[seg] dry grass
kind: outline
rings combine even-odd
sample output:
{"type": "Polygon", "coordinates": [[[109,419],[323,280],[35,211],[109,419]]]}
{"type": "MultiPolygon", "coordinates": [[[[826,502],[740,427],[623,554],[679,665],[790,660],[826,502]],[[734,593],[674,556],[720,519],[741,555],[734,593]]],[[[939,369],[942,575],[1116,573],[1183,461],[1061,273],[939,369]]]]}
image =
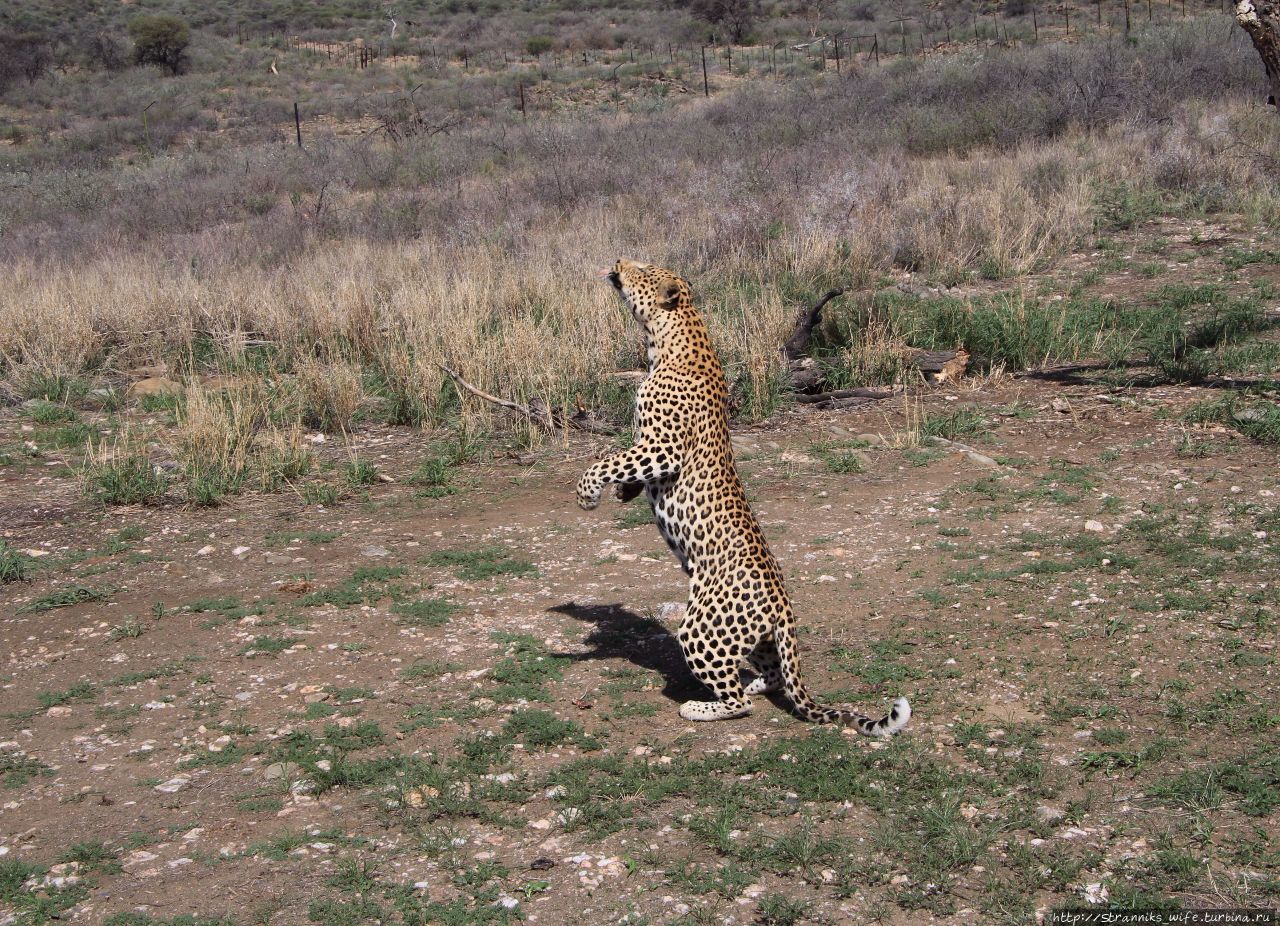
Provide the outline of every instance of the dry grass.
{"type": "MultiPolygon", "coordinates": [[[[252,380],[286,382],[302,423],[332,431],[348,429],[376,392],[388,422],[427,426],[458,421],[473,429],[493,426],[491,410],[456,394],[437,366],[446,361],[478,387],[524,401],[539,395],[560,408],[601,395],[609,372],[638,365],[633,324],[593,272],[623,254],[672,266],[695,284],[745,417],[767,416],[779,399],[776,351],[798,306],[832,285],[862,287],[903,269],[947,286],[977,276],[1003,278],[1045,268],[1100,227],[1125,227],[1161,210],[1191,214],[1233,212],[1261,222],[1280,217],[1280,190],[1262,153],[1280,146],[1280,129],[1255,106],[1229,100],[1236,64],[1222,65],[1222,98],[1196,97],[1151,115],[1153,102],[1186,90],[1178,83],[1133,90],[1150,44],[1090,55],[1114,70],[1107,122],[1094,105],[1082,108],[1053,48],[986,56],[970,52],[868,72],[858,84],[749,82],[720,97],[653,112],[541,121],[519,131],[499,123],[458,136],[360,147],[321,145],[287,165],[273,149],[251,168],[237,156],[140,168],[161,197],[146,216],[108,210],[45,229],[38,217],[17,228],[0,282],[0,370],[22,393],[51,378],[116,375],[159,362],[192,375],[225,370],[252,380]],[[173,196],[226,198],[225,180],[245,168],[266,197],[286,166],[294,204],[196,230],[173,196]],[[30,245],[46,233],[71,248],[77,236],[97,235],[83,254],[54,258],[30,245]],[[813,123],[815,138],[793,127],[813,123]]],[[[892,376],[905,333],[874,325],[848,333],[842,375],[853,382],[892,376]]],[[[1161,37],[1211,59],[1222,38],[1194,25],[1161,37]]],[[[242,426],[223,418],[232,429],[225,454],[242,453],[242,426]]]]}

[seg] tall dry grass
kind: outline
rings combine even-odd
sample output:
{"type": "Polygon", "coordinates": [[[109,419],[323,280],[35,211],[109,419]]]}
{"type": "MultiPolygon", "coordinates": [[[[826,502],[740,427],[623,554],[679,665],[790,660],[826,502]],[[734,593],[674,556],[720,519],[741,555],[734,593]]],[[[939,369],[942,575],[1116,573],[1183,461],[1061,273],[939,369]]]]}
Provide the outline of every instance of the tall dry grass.
{"type": "MultiPolygon", "coordinates": [[[[427,426],[460,416],[467,427],[489,427],[491,409],[457,396],[438,367],[446,362],[482,389],[524,400],[540,395],[561,408],[601,394],[609,371],[638,365],[634,325],[593,271],[624,255],[669,265],[689,278],[700,296],[745,415],[767,415],[777,395],[777,351],[796,307],[833,284],[863,286],[890,269],[907,269],[947,284],[974,274],[1005,278],[1047,266],[1104,223],[1141,219],[1143,207],[1202,214],[1226,210],[1265,222],[1280,218],[1280,189],[1265,153],[1280,149],[1280,130],[1256,105],[1231,98],[1239,79],[1235,57],[1218,66],[1221,85],[1188,89],[1163,72],[1137,87],[1155,52],[1146,46],[1074,53],[1093,56],[1116,90],[1083,109],[1059,49],[962,56],[885,67],[846,84],[749,84],[726,96],[657,112],[550,121],[396,145],[319,145],[304,154],[261,152],[260,162],[216,153],[144,167],[106,194],[115,207],[72,221],[36,215],[0,243],[10,258],[0,270],[0,364],[17,386],[51,376],[113,375],[160,362],[193,375],[222,367],[242,376],[283,377],[301,397],[297,420],[341,430],[355,417],[366,387],[383,396],[387,420],[427,426]],[[238,217],[212,208],[207,225],[191,219],[243,170],[268,194],[271,169],[288,167],[294,204],[238,217]],[[319,188],[325,191],[326,209],[308,207],[319,188]],[[193,209],[163,205],[185,195],[193,209]],[[150,204],[143,214],[130,211],[141,196],[150,204]]],[[[1221,39],[1187,29],[1164,40],[1211,60],[1221,39]]]]}

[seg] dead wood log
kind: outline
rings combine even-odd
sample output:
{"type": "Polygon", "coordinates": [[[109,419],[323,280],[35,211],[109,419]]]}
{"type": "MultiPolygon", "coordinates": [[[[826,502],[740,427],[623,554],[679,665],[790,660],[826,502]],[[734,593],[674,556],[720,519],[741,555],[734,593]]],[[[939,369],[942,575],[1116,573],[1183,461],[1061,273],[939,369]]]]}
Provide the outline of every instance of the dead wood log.
{"type": "Polygon", "coordinates": [[[797,394],[795,397],[798,403],[818,409],[835,409],[853,407],[892,397],[896,394],[893,390],[878,390],[858,387],[815,394],[797,394]]]}
{"type": "Polygon", "coordinates": [[[839,289],[830,291],[817,302],[800,313],[792,333],[783,346],[782,351],[783,357],[788,361],[798,360],[806,354],[813,329],[820,323],[822,311],[830,301],[844,294],[845,290],[839,289]]]}
{"type": "Polygon", "coordinates": [[[562,430],[568,428],[604,435],[613,435],[617,433],[617,429],[595,416],[578,398],[578,411],[571,417],[565,417],[551,410],[545,400],[535,397],[527,406],[489,394],[470,384],[455,371],[441,362],[439,367],[462,389],[483,400],[513,412],[548,431],[562,430]]]}
{"type": "Polygon", "coordinates": [[[796,396],[797,401],[803,404],[813,404],[834,399],[861,398],[872,400],[888,398],[896,394],[893,390],[880,390],[863,387],[856,387],[817,394],[796,396]]]}
{"type": "Polygon", "coordinates": [[[1268,103],[1280,107],[1280,0],[1239,0],[1234,5],[1235,19],[1250,37],[1263,63],[1269,87],[1268,103]]]}
{"type": "Polygon", "coordinates": [[[919,370],[929,382],[937,384],[949,381],[955,381],[963,377],[970,355],[964,347],[953,350],[927,351],[923,350],[916,353],[910,359],[911,364],[919,370]]]}

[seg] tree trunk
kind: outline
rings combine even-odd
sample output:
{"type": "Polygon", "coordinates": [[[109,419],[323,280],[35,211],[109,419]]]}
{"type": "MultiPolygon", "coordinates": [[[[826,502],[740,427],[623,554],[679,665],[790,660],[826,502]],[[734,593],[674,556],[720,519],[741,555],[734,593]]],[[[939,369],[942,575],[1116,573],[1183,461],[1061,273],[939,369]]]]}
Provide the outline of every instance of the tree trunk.
{"type": "Polygon", "coordinates": [[[1280,106],[1280,0],[1239,0],[1235,5],[1235,15],[1238,22],[1249,35],[1263,62],[1269,84],[1269,104],[1280,106]]]}

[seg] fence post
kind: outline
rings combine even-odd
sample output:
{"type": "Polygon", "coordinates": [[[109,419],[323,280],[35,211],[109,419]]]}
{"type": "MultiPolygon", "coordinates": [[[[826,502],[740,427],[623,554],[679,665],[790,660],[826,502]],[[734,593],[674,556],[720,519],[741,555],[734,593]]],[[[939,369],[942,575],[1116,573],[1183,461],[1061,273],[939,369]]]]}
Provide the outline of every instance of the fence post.
{"type": "Polygon", "coordinates": [[[527,121],[527,117],[525,95],[523,82],[522,80],[518,82],[520,101],[520,109],[523,119],[527,121]]]}
{"type": "Polygon", "coordinates": [[[297,146],[300,150],[302,147],[302,139],[300,127],[300,121],[299,104],[295,99],[294,105],[295,125],[297,146]]]}
{"type": "Polygon", "coordinates": [[[158,102],[154,100],[143,109],[141,114],[144,128],[144,137],[146,144],[148,154],[151,154],[151,143],[149,133],[149,126],[147,116],[147,111],[158,102]]]}
{"type": "Polygon", "coordinates": [[[709,97],[709,88],[705,50],[707,46],[703,45],[701,48],[701,53],[702,71],[704,82],[704,97],[709,97]]]}

